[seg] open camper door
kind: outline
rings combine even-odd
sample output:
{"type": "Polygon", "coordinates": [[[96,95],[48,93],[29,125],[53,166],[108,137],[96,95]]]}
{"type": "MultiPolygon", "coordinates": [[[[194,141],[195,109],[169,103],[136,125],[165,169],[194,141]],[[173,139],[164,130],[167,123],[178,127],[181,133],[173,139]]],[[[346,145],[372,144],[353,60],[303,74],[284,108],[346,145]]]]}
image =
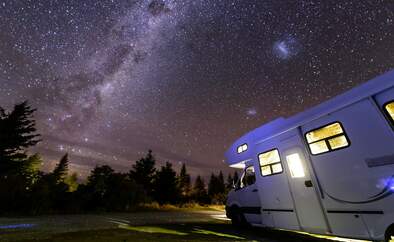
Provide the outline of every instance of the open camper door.
{"type": "Polygon", "coordinates": [[[281,140],[281,154],[285,168],[288,170],[288,177],[291,191],[294,201],[298,220],[300,226],[304,231],[323,234],[329,232],[325,216],[320,201],[318,188],[314,181],[311,167],[304,150],[300,136],[297,134],[283,140],[281,140]]]}

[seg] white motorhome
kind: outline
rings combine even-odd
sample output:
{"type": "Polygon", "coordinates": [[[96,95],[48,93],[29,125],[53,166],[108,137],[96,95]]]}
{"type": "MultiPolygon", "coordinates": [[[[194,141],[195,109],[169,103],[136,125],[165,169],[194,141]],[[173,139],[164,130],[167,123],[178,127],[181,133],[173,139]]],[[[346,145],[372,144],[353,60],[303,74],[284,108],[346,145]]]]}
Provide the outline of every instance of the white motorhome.
{"type": "Polygon", "coordinates": [[[361,239],[394,241],[394,71],[391,71],[315,107],[287,119],[279,118],[252,131],[239,138],[226,152],[226,162],[232,167],[244,168],[243,172],[233,191],[229,193],[226,205],[227,216],[237,225],[250,224],[255,226],[268,227],[322,234],[327,234],[361,239]]]}

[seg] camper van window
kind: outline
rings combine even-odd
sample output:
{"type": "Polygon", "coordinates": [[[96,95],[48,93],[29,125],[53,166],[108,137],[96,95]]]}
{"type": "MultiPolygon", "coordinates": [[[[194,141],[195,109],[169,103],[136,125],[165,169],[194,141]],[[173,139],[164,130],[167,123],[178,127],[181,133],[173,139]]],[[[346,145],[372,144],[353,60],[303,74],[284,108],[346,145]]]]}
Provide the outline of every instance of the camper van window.
{"type": "Polygon", "coordinates": [[[281,162],[278,150],[276,149],[259,154],[258,157],[260,165],[261,175],[263,176],[267,176],[277,174],[282,172],[283,171],[281,162]]]}
{"type": "Polygon", "coordinates": [[[392,120],[394,123],[394,101],[391,102],[385,105],[385,109],[392,120]]]}
{"type": "Polygon", "coordinates": [[[252,185],[254,184],[256,179],[255,176],[254,166],[250,166],[246,168],[242,176],[241,181],[239,188],[241,188],[252,185]]]}
{"type": "Polygon", "coordinates": [[[252,166],[248,167],[245,171],[244,182],[245,186],[248,186],[254,184],[256,179],[255,180],[255,175],[254,168],[255,167],[252,166]]]}
{"type": "Polygon", "coordinates": [[[347,137],[342,126],[338,121],[334,123],[330,124],[320,128],[313,130],[305,134],[311,153],[314,155],[325,153],[331,151],[349,146],[349,142],[347,137]]]}

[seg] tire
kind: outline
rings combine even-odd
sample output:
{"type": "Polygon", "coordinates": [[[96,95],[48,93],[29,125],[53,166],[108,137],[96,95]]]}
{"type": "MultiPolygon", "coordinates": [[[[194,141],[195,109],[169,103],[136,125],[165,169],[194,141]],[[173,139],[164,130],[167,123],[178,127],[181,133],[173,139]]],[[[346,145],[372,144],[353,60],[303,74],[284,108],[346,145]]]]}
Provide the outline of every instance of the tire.
{"type": "Polygon", "coordinates": [[[385,242],[394,242],[394,224],[390,226],[387,230],[385,234],[385,242]]]}
{"type": "Polygon", "coordinates": [[[245,218],[244,214],[242,212],[238,207],[235,207],[231,209],[231,221],[233,226],[240,227],[248,227],[249,224],[248,223],[245,218]]]}

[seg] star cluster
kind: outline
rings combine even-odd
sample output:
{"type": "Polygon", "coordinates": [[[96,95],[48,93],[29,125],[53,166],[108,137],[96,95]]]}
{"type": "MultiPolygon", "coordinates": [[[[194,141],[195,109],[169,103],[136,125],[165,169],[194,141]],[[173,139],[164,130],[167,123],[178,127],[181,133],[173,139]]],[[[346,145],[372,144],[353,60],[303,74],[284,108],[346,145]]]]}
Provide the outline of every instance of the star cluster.
{"type": "Polygon", "coordinates": [[[65,152],[69,153],[73,162],[72,167],[85,175],[93,165],[107,163],[120,170],[130,169],[131,163],[152,148],[160,161],[186,162],[193,174],[200,173],[206,175],[213,170],[226,169],[222,161],[225,149],[240,135],[279,116],[288,116],[319,103],[394,67],[394,2],[384,0],[346,1],[218,0],[110,0],[62,1],[52,0],[18,1],[0,1],[0,106],[10,107],[17,102],[28,100],[36,108],[39,130],[45,140],[36,148],[49,161],[55,161],[65,152]]]}

